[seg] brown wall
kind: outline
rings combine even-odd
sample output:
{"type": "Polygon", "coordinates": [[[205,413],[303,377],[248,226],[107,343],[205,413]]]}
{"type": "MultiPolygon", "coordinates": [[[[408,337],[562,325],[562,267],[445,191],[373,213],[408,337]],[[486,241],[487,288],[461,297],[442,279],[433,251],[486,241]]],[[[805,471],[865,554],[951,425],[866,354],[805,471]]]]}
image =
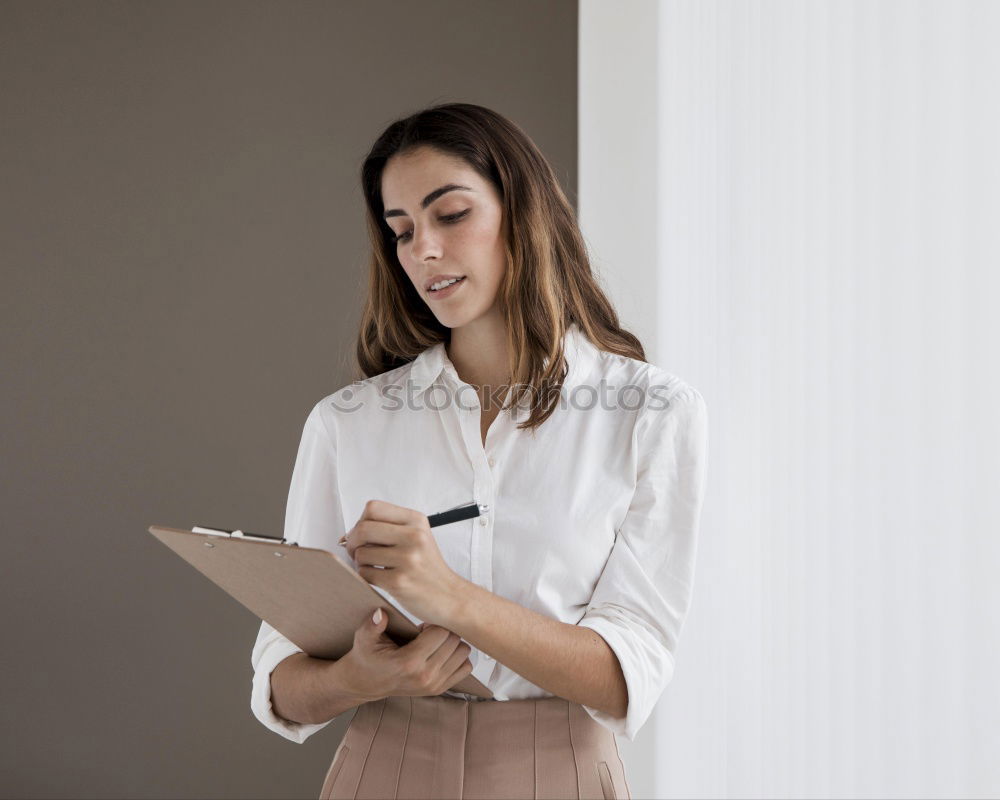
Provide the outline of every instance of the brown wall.
{"type": "Polygon", "coordinates": [[[346,723],[344,719],[298,746],[263,728],[250,713],[250,654],[259,620],[148,534],[148,525],[218,524],[279,533],[294,456],[305,415],[317,400],[348,382],[366,246],[357,169],[374,136],[392,119],[434,102],[461,100],[489,105],[523,125],[551,160],[571,198],[576,197],[577,5],[571,0],[476,2],[30,2],[0,4],[0,221],[3,448],[0,479],[4,520],[0,605],[5,621],[2,664],[3,705],[0,792],[5,797],[315,797],[346,723]]]}

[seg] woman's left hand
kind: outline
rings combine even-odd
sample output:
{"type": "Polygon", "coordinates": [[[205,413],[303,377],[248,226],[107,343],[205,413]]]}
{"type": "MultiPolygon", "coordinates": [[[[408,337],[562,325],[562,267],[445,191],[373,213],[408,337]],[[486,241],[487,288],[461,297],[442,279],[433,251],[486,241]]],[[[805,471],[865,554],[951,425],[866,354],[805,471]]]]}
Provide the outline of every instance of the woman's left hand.
{"type": "Polygon", "coordinates": [[[448,566],[441,554],[425,513],[378,500],[368,500],[361,517],[342,542],[358,566],[358,574],[367,581],[387,591],[405,607],[407,611],[424,621],[443,626],[455,605],[463,579],[448,566]],[[387,568],[378,569],[375,565],[387,568]]]}

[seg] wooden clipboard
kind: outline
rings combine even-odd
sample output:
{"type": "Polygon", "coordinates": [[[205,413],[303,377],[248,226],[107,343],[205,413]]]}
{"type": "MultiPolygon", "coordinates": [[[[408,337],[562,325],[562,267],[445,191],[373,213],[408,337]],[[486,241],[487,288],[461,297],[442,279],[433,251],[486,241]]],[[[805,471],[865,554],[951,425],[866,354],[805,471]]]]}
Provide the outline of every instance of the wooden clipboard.
{"type": "MultiPolygon", "coordinates": [[[[350,567],[329,551],[298,546],[277,538],[272,542],[232,535],[218,535],[154,525],[147,530],[165,545],[308,654],[317,658],[337,659],[353,648],[355,631],[377,606],[388,610],[387,635],[400,646],[416,637],[420,631],[405,615],[350,567]]],[[[492,699],[492,691],[470,674],[448,690],[492,699]]]]}

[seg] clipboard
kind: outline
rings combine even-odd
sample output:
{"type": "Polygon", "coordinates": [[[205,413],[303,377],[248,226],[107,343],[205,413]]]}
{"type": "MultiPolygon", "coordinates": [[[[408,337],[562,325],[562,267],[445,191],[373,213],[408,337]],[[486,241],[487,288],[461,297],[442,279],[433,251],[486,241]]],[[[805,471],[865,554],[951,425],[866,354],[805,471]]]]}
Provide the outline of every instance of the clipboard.
{"type": "MultiPolygon", "coordinates": [[[[310,656],[336,660],[352,649],[355,631],[377,606],[388,610],[387,636],[401,647],[421,632],[399,609],[333,553],[322,549],[302,547],[283,539],[220,529],[210,533],[152,525],[148,529],[151,534],[256,615],[268,623],[310,656]]],[[[493,699],[493,691],[470,674],[447,690],[493,699]]]]}

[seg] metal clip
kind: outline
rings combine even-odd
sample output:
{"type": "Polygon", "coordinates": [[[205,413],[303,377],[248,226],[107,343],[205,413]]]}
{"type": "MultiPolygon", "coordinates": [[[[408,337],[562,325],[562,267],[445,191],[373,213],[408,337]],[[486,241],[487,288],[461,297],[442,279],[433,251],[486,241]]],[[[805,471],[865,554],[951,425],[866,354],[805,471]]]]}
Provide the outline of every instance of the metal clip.
{"type": "MultiPolygon", "coordinates": [[[[441,513],[476,504],[475,500],[463,502],[456,505],[451,508],[443,510],[441,513]]],[[[481,503],[480,505],[481,512],[483,507],[481,503]]]]}

